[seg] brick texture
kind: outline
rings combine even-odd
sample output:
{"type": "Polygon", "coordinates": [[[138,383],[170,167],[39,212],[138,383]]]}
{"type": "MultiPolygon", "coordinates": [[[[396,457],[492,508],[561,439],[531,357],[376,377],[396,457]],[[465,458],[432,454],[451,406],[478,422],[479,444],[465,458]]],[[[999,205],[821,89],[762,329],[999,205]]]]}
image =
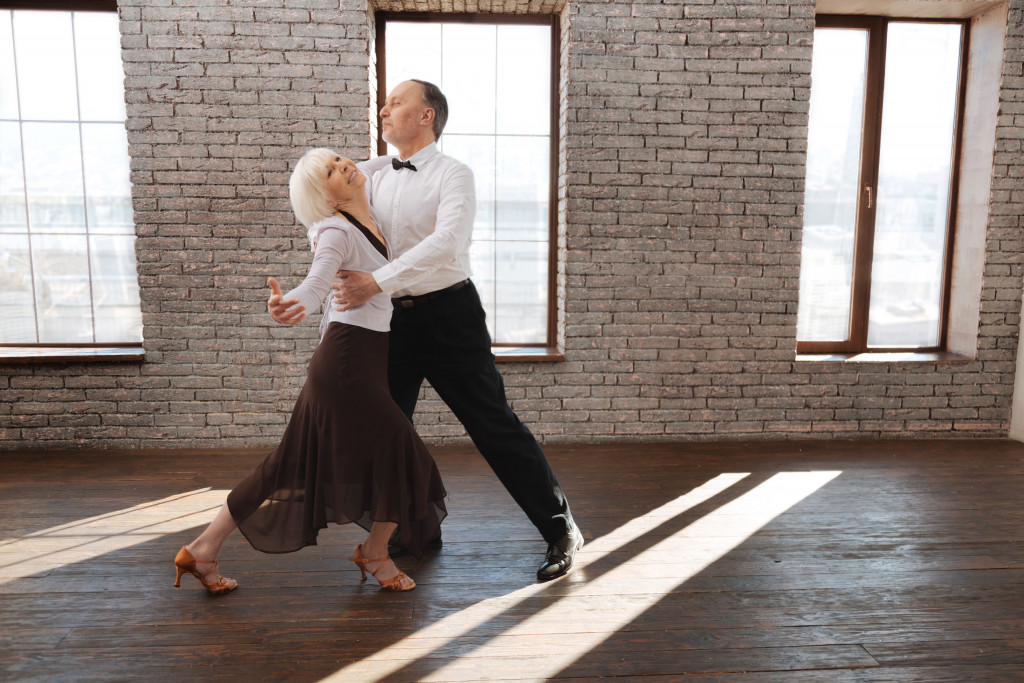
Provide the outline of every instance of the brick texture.
{"type": "MultiPolygon", "coordinates": [[[[977,358],[969,362],[796,362],[795,339],[814,2],[807,0],[479,2],[379,1],[381,10],[560,12],[562,29],[559,326],[566,362],[501,364],[512,405],[542,441],[920,436],[1004,437],[1008,430],[1024,270],[1024,0],[1011,1],[1005,50],[977,358]]],[[[372,12],[358,0],[234,0],[229,8],[213,0],[119,0],[146,354],[145,363],[0,365],[0,447],[270,447],[279,438],[316,342],[316,324],[278,327],[265,315],[266,277],[274,275],[291,287],[305,274],[311,255],[287,203],[287,178],[294,160],[309,146],[331,146],[356,159],[369,156],[373,131],[372,12]]],[[[465,440],[464,431],[428,388],[417,413],[417,427],[430,443],[465,440]]]]}

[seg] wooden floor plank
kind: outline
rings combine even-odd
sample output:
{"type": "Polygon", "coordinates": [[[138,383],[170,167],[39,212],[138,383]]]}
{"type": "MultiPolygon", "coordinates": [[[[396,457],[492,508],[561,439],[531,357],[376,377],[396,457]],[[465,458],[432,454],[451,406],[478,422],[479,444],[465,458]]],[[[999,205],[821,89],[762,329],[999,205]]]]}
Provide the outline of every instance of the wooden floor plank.
{"type": "Polygon", "coordinates": [[[0,679],[165,680],[169,666],[181,677],[318,681],[337,673],[342,680],[575,680],[752,682],[1017,681],[1024,662],[1024,445],[1006,441],[742,443],[553,446],[546,449],[588,541],[578,557],[581,566],[564,580],[538,586],[532,577],[545,546],[476,453],[462,446],[435,450],[450,496],[444,548],[423,558],[399,561],[418,582],[416,591],[389,595],[360,580],[348,558],[364,532],[352,526],[324,529],[315,546],[285,556],[256,554],[237,534],[223,547],[221,567],[243,586],[230,596],[210,597],[189,576],[176,591],[171,558],[213,515],[224,493],[266,454],[236,451],[110,453],[106,452],[0,453],[0,679]],[[826,483],[765,519],[752,500],[780,477],[827,473],[826,483]],[[695,489],[728,474],[735,483],[692,505],[683,504],[695,489]]]}

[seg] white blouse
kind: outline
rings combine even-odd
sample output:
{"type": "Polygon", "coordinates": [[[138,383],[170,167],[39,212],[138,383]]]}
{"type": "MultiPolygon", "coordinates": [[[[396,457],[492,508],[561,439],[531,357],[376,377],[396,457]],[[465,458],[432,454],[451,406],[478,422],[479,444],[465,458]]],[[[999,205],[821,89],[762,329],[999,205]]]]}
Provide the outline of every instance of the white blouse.
{"type": "Polygon", "coordinates": [[[388,263],[391,256],[385,257],[358,228],[341,217],[328,217],[311,226],[310,236],[317,243],[309,273],[299,286],[284,294],[283,299],[298,299],[308,315],[319,308],[328,294],[332,295],[325,304],[325,309],[320,328],[322,335],[329,323],[337,321],[378,331],[389,331],[393,307],[389,296],[383,293],[377,294],[364,304],[347,311],[338,311],[333,303],[333,293],[331,286],[339,269],[372,272],[388,263]]]}

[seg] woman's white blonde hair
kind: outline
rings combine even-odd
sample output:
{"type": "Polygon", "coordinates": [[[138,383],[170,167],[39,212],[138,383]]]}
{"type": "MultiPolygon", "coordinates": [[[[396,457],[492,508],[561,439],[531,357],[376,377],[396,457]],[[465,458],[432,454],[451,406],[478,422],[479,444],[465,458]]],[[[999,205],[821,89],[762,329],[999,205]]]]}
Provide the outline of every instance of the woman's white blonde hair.
{"type": "Polygon", "coordinates": [[[335,214],[326,185],[326,165],[339,156],[332,150],[325,148],[315,148],[307,151],[298,161],[289,181],[289,194],[292,207],[297,219],[308,229],[318,221],[335,214]]]}

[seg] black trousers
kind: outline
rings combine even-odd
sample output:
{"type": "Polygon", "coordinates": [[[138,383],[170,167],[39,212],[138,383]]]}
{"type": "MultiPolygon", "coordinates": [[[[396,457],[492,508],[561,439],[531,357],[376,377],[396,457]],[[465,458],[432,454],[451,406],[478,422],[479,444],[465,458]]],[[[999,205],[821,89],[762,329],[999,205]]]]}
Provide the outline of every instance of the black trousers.
{"type": "Polygon", "coordinates": [[[508,491],[549,544],[568,534],[571,517],[567,501],[536,439],[508,405],[502,378],[495,364],[480,298],[474,286],[470,283],[462,288],[409,308],[396,304],[391,324],[388,381],[392,396],[411,422],[423,379],[427,380],[464,426],[475,445],[508,491]]]}

